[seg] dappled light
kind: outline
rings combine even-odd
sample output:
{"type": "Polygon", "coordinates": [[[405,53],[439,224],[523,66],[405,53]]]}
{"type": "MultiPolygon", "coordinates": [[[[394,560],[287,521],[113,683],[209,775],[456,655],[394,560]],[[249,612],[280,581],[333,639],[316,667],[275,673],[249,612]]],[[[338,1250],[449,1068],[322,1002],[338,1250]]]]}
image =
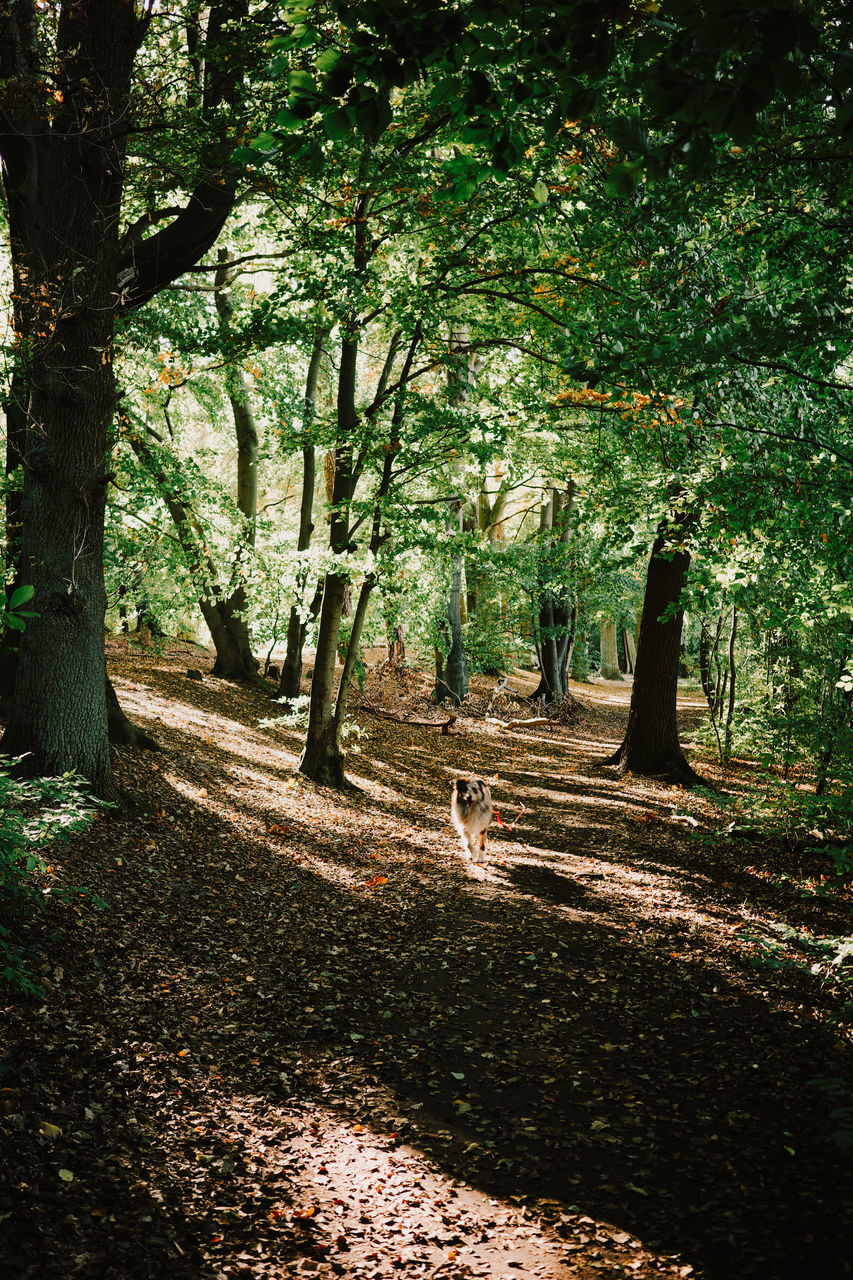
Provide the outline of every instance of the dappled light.
{"type": "Polygon", "coordinates": [[[4,588],[0,611],[0,1280],[595,1280],[842,1280],[853,1275],[853,508],[853,279],[850,230],[851,38],[849,4],[776,0],[585,3],[343,3],[307,0],[0,0],[0,427],[4,431],[4,588]]]}
{"type": "Polygon", "coordinates": [[[257,726],[268,714],[263,694],[205,677],[187,686],[185,653],[171,645],[154,671],[117,641],[110,648],[117,685],[166,752],[121,761],[121,780],[152,807],[138,817],[107,816],[66,850],[63,876],[95,885],[109,905],[102,917],[77,912],[41,975],[52,997],[39,1021],[40,1067],[26,1067],[29,1014],[11,1009],[6,1071],[16,1135],[5,1159],[19,1161],[37,1195],[24,1249],[35,1249],[41,1216],[62,1212],[71,1227],[71,1266],[84,1275],[392,1277],[523,1277],[800,1275],[805,1255],[843,1266],[835,1227],[847,1192],[831,1090],[851,1059],[829,975],[759,946],[817,910],[757,882],[718,841],[711,847],[676,820],[688,813],[702,833],[714,819],[709,801],[649,780],[603,778],[594,766],[608,708],[587,688],[584,716],[571,727],[497,738],[472,715],[458,738],[357,713],[368,732],[349,770],[359,789],[338,794],[298,779],[292,731],[257,726]],[[463,766],[488,778],[508,828],[492,827],[485,865],[467,863],[449,823],[449,779],[463,766]],[[59,1130],[30,1163],[28,1135],[43,1121],[59,1130]],[[131,1262],[142,1247],[148,1272],[131,1262]]]}

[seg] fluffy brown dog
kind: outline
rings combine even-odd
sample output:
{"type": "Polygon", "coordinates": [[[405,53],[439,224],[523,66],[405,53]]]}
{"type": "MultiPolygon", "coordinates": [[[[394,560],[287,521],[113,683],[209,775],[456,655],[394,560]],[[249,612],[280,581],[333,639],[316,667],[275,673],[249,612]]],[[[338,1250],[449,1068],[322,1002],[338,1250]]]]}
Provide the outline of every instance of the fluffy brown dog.
{"type": "Polygon", "coordinates": [[[486,856],[486,832],[492,821],[493,809],[489,788],[483,779],[476,778],[459,778],[454,781],[451,802],[451,820],[460,838],[463,850],[476,863],[484,861],[486,856]]]}

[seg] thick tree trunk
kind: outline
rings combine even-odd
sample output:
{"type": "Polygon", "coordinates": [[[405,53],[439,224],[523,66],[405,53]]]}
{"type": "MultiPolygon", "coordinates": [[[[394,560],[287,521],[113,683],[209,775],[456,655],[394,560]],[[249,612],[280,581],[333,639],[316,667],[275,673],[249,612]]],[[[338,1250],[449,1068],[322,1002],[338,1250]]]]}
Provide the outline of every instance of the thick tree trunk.
{"type": "MultiPolygon", "coordinates": [[[[103,629],[106,606],[103,570],[103,536],[109,432],[116,400],[112,355],[116,289],[123,132],[112,127],[126,103],[139,29],[133,8],[96,0],[85,6],[63,6],[57,39],[64,52],[61,104],[49,125],[34,95],[6,123],[2,147],[21,347],[15,394],[25,420],[17,432],[24,474],[20,508],[20,575],[36,589],[30,608],[37,614],[21,636],[13,706],[2,746],[5,754],[27,755],[27,769],[39,774],[79,771],[102,797],[114,795],[109,755],[103,629]]],[[[6,75],[25,70],[11,60],[32,58],[31,75],[39,72],[34,32],[14,29],[15,38],[2,53],[6,75]]],[[[0,44],[7,39],[8,17],[0,23],[0,44]]]]}
{"type": "MultiPolygon", "coordinates": [[[[117,398],[113,369],[115,312],[147,298],[194,263],[211,244],[234,196],[219,182],[216,217],[211,222],[204,202],[170,227],[145,241],[139,257],[120,266],[118,233],[133,65],[150,23],[151,11],[110,0],[80,0],[60,5],[54,45],[38,39],[35,3],[0,4],[0,79],[27,89],[7,94],[0,103],[0,150],[9,221],[16,304],[15,324],[21,356],[18,404],[25,407],[20,574],[36,590],[30,607],[37,614],[21,637],[13,706],[2,747],[8,754],[27,754],[27,768],[38,773],[79,772],[102,797],[114,795],[109,753],[104,638],[103,532],[110,429],[117,398]]],[[[212,110],[235,87],[237,60],[211,75],[203,103],[212,110]]],[[[225,20],[242,7],[243,0],[210,7],[208,35],[225,40],[225,20]]]]}
{"type": "Polygon", "coordinates": [[[214,675],[227,679],[257,684],[260,680],[258,672],[259,662],[252,649],[250,633],[243,614],[246,604],[245,591],[240,587],[225,599],[203,598],[199,601],[200,610],[211,635],[216,655],[213,670],[214,675]]]}
{"type": "Polygon", "coordinates": [[[660,534],[655,541],[649,563],[631,701],[625,737],[618,751],[602,764],[618,766],[620,771],[666,778],[688,784],[700,781],[685,759],[679,743],[676,712],[678,675],[683,612],[679,609],[664,622],[659,621],[670,607],[677,604],[685,583],[690,560],[689,551],[669,549],[665,535],[660,534]]]}
{"type": "Polygon", "coordinates": [[[107,677],[106,686],[106,695],[110,743],[157,751],[163,750],[156,740],[130,721],[120,706],[117,695],[111,681],[107,677]]]}

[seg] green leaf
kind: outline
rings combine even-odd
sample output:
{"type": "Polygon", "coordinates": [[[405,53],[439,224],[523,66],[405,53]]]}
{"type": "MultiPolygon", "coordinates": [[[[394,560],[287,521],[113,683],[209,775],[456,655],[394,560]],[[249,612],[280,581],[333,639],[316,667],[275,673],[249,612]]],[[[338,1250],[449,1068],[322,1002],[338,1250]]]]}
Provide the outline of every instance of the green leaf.
{"type": "Polygon", "coordinates": [[[287,81],[288,89],[290,93],[301,96],[313,95],[316,91],[316,85],[314,79],[308,72],[298,68],[293,70],[288,74],[287,81]]]}
{"type": "Polygon", "coordinates": [[[539,180],[535,184],[533,192],[533,197],[537,204],[542,204],[546,203],[549,197],[549,190],[547,186],[543,181],[539,180]]]}
{"type": "Polygon", "coordinates": [[[332,72],[336,67],[344,56],[343,52],[336,48],[331,48],[323,51],[317,56],[315,64],[318,72],[324,75],[332,72]]]}
{"type": "Polygon", "coordinates": [[[276,124],[289,132],[294,132],[300,130],[304,127],[305,123],[304,119],[292,111],[288,108],[283,108],[276,114],[276,124]]]}
{"type": "Polygon", "coordinates": [[[7,607],[11,610],[15,610],[25,603],[32,599],[35,593],[35,588],[31,585],[22,585],[14,591],[7,607]]]}
{"type": "Polygon", "coordinates": [[[323,126],[328,137],[332,140],[339,140],[349,135],[354,127],[350,112],[347,108],[336,108],[323,116],[323,126]]]}
{"type": "Polygon", "coordinates": [[[6,613],[5,620],[6,626],[13,630],[20,631],[24,631],[26,625],[22,619],[13,614],[6,613]]]}
{"type": "Polygon", "coordinates": [[[266,131],[250,141],[249,148],[253,151],[260,151],[262,152],[272,150],[276,144],[276,136],[266,131]]]}

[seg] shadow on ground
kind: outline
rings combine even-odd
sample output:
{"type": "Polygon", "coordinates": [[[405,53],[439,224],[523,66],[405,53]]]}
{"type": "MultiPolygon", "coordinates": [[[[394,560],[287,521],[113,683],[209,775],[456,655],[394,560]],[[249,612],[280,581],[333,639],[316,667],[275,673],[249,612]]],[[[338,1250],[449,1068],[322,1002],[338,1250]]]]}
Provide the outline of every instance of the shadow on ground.
{"type": "MultiPolygon", "coordinates": [[[[347,799],[292,782],[279,737],[276,759],[251,766],[269,781],[242,795],[231,779],[238,753],[217,752],[218,773],[199,776],[192,763],[215,749],[178,723],[170,728],[168,760],[124,758],[125,782],[157,805],[144,822],[108,818],[95,841],[71,847],[68,872],[104,895],[110,911],[64,919],[49,947],[56,974],[46,1007],[10,1009],[3,1064],[11,1124],[1,1157],[18,1203],[3,1224],[16,1238],[9,1279],[175,1280],[222,1275],[275,1275],[302,1258],[342,1275],[426,1274],[417,1263],[353,1262],[352,1244],[335,1252],[335,1204],[322,1201],[336,1153],[361,1132],[385,1153],[412,1154],[412,1188],[423,1156],[449,1185],[534,1204],[566,1260],[552,1274],[648,1276],[691,1266],[709,1280],[832,1280],[850,1273],[851,1163],[834,1142],[838,1101],[827,1088],[852,1088],[849,1050],[810,1014],[802,973],[753,970],[728,942],[730,919],[680,833],[635,845],[618,805],[649,811],[653,802],[573,779],[550,794],[519,746],[506,773],[488,739],[464,742],[465,761],[541,793],[521,832],[494,841],[495,860],[480,879],[459,859],[447,827],[443,786],[461,762],[462,745],[405,729],[377,762],[358,760],[357,773],[378,790],[347,799]],[[579,1221],[608,1224],[607,1249],[579,1221]],[[630,896],[638,860],[650,889],[630,896]],[[63,1129],[58,1139],[39,1133],[45,1119],[63,1129]],[[675,881],[685,909],[672,906],[675,881]]],[[[228,716],[254,729],[261,704],[255,693],[229,693],[228,716]]],[[[569,758],[557,741],[534,750],[552,754],[555,780],[569,758]]],[[[384,1238],[382,1186],[372,1200],[377,1241],[384,1238]]],[[[198,708],[217,710],[209,689],[198,689],[198,708]]]]}

